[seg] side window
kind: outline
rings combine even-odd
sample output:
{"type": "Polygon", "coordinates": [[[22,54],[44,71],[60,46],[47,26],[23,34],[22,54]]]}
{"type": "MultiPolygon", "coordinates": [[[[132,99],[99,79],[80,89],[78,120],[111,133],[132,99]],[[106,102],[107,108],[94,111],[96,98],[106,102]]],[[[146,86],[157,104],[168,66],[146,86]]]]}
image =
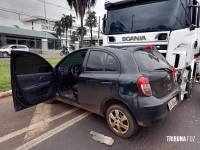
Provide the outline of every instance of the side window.
{"type": "Polygon", "coordinates": [[[74,65],[82,65],[86,54],[88,52],[86,51],[82,52],[78,52],[68,56],[69,57],[66,57],[64,61],[58,66],[61,68],[65,67],[64,68],[74,65]]]}
{"type": "Polygon", "coordinates": [[[16,46],[12,46],[11,49],[16,49],[16,46]]]}
{"type": "Polygon", "coordinates": [[[17,49],[26,49],[26,47],[24,46],[17,46],[17,49]]]}
{"type": "Polygon", "coordinates": [[[118,64],[114,57],[107,53],[98,51],[91,51],[89,57],[86,68],[86,71],[118,71],[118,64]]]}
{"type": "Polygon", "coordinates": [[[104,71],[104,66],[106,62],[106,59],[107,55],[106,57],[107,54],[103,52],[97,51],[91,51],[89,57],[86,68],[86,71],[104,71]]]}
{"type": "Polygon", "coordinates": [[[52,70],[51,66],[45,61],[47,60],[45,60],[40,57],[36,55],[30,54],[18,54],[18,56],[16,58],[16,65],[15,63],[16,73],[18,75],[29,74],[42,73],[51,72],[52,70]]]}
{"type": "Polygon", "coordinates": [[[115,58],[112,56],[108,54],[107,58],[107,62],[105,67],[105,71],[118,71],[118,64],[115,58]]]}

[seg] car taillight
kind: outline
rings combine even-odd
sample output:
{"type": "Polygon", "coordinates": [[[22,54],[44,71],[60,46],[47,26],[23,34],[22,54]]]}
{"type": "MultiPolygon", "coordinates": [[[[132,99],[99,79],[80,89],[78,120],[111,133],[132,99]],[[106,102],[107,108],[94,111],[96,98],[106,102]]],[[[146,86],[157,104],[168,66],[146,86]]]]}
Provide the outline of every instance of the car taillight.
{"type": "Polygon", "coordinates": [[[177,80],[177,76],[175,67],[172,68],[174,81],[175,83],[177,80]]]}
{"type": "Polygon", "coordinates": [[[144,96],[148,96],[146,97],[152,96],[152,92],[150,84],[148,77],[141,77],[137,80],[139,81],[137,82],[140,93],[144,96]]]}

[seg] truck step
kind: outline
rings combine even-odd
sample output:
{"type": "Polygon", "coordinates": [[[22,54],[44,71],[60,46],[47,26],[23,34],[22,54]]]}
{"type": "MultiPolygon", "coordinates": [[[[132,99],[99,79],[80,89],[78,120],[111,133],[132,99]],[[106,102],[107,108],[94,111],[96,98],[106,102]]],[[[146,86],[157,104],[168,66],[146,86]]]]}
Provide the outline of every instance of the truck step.
{"type": "Polygon", "coordinates": [[[181,94],[185,94],[184,95],[189,93],[186,91],[181,91],[181,94]]]}

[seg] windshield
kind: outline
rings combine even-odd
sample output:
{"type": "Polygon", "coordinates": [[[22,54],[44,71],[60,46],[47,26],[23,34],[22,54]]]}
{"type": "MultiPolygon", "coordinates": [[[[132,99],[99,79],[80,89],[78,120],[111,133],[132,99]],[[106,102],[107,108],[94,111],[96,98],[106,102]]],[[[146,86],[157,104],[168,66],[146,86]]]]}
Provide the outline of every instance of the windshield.
{"type": "MultiPolygon", "coordinates": [[[[181,29],[186,27],[186,21],[185,10],[180,1],[180,0],[166,0],[162,1],[153,1],[150,3],[145,2],[134,5],[122,8],[123,7],[112,7],[108,8],[107,20],[106,25],[105,34],[110,35],[114,34],[133,33],[147,32],[160,31],[167,31],[181,29]]],[[[186,2],[185,0],[181,0],[183,2],[184,6],[186,2]]]]}
{"type": "Polygon", "coordinates": [[[135,52],[134,55],[135,58],[139,66],[142,70],[150,71],[154,71],[160,69],[167,69],[172,70],[171,66],[168,63],[164,57],[156,50],[152,50],[151,52],[139,51],[135,52]]]}

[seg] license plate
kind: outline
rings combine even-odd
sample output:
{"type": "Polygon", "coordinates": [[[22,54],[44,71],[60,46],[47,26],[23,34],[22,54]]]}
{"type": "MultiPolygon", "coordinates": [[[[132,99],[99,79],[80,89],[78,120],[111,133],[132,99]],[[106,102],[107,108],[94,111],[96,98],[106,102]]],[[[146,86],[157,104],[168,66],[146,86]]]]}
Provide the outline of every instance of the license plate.
{"type": "Polygon", "coordinates": [[[177,102],[177,98],[175,97],[168,102],[168,107],[170,111],[178,104],[177,102]]]}

